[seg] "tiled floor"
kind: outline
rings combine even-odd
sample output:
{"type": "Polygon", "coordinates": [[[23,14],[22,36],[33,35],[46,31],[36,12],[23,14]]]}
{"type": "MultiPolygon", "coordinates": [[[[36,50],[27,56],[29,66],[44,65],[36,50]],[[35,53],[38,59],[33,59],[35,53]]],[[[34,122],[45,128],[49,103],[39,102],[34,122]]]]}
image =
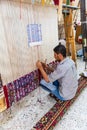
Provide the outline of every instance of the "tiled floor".
{"type": "MultiPolygon", "coordinates": [[[[42,116],[54,105],[56,101],[50,97],[49,98],[48,93],[40,88],[38,88],[26,97],[21,100],[21,101],[16,104],[13,105],[12,108],[7,110],[0,114],[0,130],[31,130],[31,129],[42,116]],[[41,102],[38,101],[41,100],[41,102]]],[[[55,126],[54,130],[87,130],[87,89],[86,87],[74,103],[70,108],[65,114],[59,123],[55,126]]],[[[81,58],[79,59],[77,59],[77,63],[78,77],[79,79],[79,73],[81,73],[85,68],[85,64],[81,58]]]]}

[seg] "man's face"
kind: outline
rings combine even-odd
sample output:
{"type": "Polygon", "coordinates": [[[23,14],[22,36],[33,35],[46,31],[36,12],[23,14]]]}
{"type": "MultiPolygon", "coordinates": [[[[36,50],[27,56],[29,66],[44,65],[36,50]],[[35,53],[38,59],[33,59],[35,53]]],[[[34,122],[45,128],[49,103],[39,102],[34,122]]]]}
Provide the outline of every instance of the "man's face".
{"type": "Polygon", "coordinates": [[[59,63],[61,61],[60,56],[61,55],[54,52],[54,57],[59,63]]]}

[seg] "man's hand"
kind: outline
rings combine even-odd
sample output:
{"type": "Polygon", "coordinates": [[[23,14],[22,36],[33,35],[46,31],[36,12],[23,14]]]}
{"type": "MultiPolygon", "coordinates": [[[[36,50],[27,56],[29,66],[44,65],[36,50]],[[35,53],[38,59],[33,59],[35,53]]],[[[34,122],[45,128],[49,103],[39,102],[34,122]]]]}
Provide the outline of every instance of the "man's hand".
{"type": "MultiPolygon", "coordinates": [[[[43,66],[42,62],[38,61],[37,60],[36,65],[40,71],[43,77],[46,82],[49,82],[48,76],[43,67],[43,66]]],[[[44,64],[44,66],[45,66],[45,65],[44,64]]]]}
{"type": "Polygon", "coordinates": [[[47,68],[47,64],[43,62],[41,62],[43,68],[46,69],[47,68]]]}
{"type": "Polygon", "coordinates": [[[49,71],[50,73],[54,71],[54,69],[45,63],[41,62],[42,64],[42,66],[45,71],[49,71]]]}

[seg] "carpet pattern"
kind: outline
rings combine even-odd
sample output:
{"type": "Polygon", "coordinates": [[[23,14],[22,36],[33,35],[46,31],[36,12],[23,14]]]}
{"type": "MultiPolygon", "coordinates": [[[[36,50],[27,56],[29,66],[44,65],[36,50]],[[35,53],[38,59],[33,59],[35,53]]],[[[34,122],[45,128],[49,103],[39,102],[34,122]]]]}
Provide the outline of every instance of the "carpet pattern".
{"type": "Polygon", "coordinates": [[[32,130],[52,130],[55,126],[60,120],[63,116],[64,114],[72,104],[77,98],[81,92],[87,85],[87,78],[83,77],[81,77],[78,82],[79,83],[78,86],[79,86],[75,97],[71,100],[67,101],[62,101],[58,100],[52,108],[39,120],[33,128],[32,130]]]}

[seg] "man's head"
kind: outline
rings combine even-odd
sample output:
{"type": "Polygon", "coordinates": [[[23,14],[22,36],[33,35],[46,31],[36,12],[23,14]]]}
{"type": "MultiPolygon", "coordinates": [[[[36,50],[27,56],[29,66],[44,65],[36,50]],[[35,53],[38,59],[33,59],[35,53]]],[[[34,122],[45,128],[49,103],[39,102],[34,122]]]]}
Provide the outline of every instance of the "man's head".
{"type": "Polygon", "coordinates": [[[56,46],[53,50],[54,50],[54,58],[60,62],[61,61],[66,57],[66,49],[64,45],[60,45],[56,46]]]}

